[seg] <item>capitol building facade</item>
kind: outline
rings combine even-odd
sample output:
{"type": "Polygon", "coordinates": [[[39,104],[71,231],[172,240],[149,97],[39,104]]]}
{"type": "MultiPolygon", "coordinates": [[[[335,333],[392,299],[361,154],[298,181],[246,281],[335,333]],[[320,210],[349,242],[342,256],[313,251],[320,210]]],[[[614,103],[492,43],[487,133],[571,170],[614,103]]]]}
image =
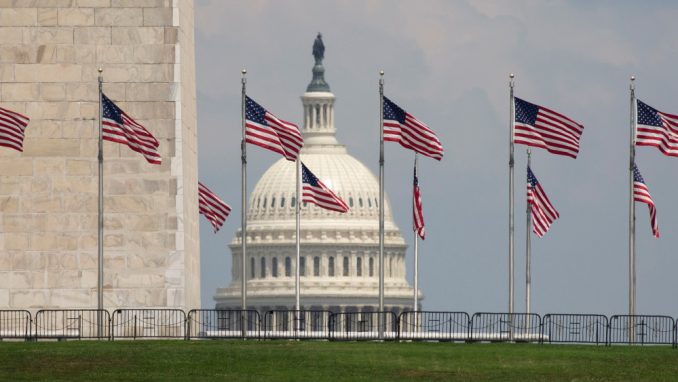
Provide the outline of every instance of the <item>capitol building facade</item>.
{"type": "MultiPolygon", "coordinates": [[[[371,312],[379,309],[379,181],[364,164],[348,154],[346,148],[337,141],[334,114],[335,97],[325,79],[323,63],[324,47],[319,34],[314,46],[315,64],[313,68],[313,78],[301,98],[304,110],[303,128],[304,146],[301,152],[301,160],[318,178],[349,205],[350,210],[344,214],[323,209],[312,204],[303,203],[301,208],[300,291],[300,305],[302,310],[322,310],[335,312],[371,312]]],[[[281,158],[268,169],[258,182],[249,198],[247,217],[247,308],[263,313],[272,310],[291,310],[295,308],[296,242],[295,195],[296,163],[281,158]]],[[[392,216],[387,196],[385,201],[384,284],[384,308],[397,314],[413,308],[414,288],[407,282],[405,257],[407,246],[392,216]]],[[[242,256],[241,249],[242,231],[238,230],[230,245],[232,256],[232,281],[228,287],[218,289],[214,297],[217,309],[241,309],[242,256]]]]}

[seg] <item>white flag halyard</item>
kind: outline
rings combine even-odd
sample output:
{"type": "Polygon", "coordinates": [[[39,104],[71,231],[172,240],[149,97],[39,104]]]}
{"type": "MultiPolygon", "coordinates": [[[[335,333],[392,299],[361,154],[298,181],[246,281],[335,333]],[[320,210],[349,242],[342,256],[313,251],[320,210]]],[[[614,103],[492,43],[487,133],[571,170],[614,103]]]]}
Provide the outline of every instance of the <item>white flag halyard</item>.
{"type": "Polygon", "coordinates": [[[199,213],[204,215],[211,223],[214,228],[215,233],[219,230],[231,212],[231,207],[208,188],[199,181],[199,213]]]}

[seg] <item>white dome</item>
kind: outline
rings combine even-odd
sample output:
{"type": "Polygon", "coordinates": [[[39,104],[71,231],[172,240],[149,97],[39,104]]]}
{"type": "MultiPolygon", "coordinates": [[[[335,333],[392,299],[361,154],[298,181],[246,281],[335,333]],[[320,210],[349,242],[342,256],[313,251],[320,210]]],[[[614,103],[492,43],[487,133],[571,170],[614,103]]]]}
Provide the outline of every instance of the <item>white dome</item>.
{"type": "MultiPolygon", "coordinates": [[[[346,152],[346,148],[337,142],[334,124],[334,96],[326,85],[326,91],[306,92],[302,97],[304,112],[302,162],[329,188],[349,205],[349,212],[343,213],[326,210],[309,203],[301,208],[300,248],[301,300],[302,307],[337,311],[374,310],[378,304],[379,270],[379,181],[366,166],[346,152]]],[[[295,299],[296,237],[296,163],[281,158],[266,171],[257,183],[248,201],[247,220],[247,307],[259,310],[293,308],[295,299]]],[[[407,246],[398,228],[393,221],[389,201],[385,196],[384,223],[384,305],[396,311],[411,308],[414,291],[406,279],[405,254],[407,246]]],[[[218,308],[238,308],[241,304],[242,258],[241,243],[241,231],[237,231],[230,246],[232,254],[232,281],[230,286],[218,289],[214,299],[218,308]]],[[[314,82],[324,83],[323,77],[314,72],[314,82]]]]}

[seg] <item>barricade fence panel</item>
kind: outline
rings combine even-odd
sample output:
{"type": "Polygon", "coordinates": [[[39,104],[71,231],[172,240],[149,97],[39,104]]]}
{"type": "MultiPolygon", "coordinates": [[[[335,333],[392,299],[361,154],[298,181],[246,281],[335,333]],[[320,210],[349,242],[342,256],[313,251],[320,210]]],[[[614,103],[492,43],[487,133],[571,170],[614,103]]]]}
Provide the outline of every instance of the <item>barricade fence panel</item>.
{"type": "Polygon", "coordinates": [[[485,341],[500,342],[505,341],[528,342],[541,342],[541,319],[538,314],[510,313],[476,313],[472,316],[471,325],[471,340],[476,341],[485,341]]]}
{"type": "Polygon", "coordinates": [[[675,322],[672,317],[664,316],[642,315],[615,315],[610,317],[608,329],[608,340],[610,344],[675,344],[676,339],[675,334],[675,322]]]}
{"type": "Polygon", "coordinates": [[[374,340],[378,339],[393,340],[398,340],[398,318],[393,312],[387,311],[385,312],[352,312],[334,313],[330,315],[329,326],[329,338],[332,340],[374,340]]]}
{"type": "Polygon", "coordinates": [[[555,314],[551,313],[544,316],[542,322],[543,331],[542,336],[543,342],[554,343],[579,343],[602,344],[607,344],[607,334],[608,320],[606,316],[594,314],[555,314]]]}
{"type": "Polygon", "coordinates": [[[399,317],[399,339],[404,340],[428,340],[451,341],[465,341],[469,339],[470,322],[470,318],[468,314],[464,312],[443,312],[421,311],[417,312],[407,311],[401,313],[399,317]]]}
{"type": "Polygon", "coordinates": [[[116,309],[112,315],[112,339],[125,338],[129,339],[144,338],[185,338],[186,316],[185,311],[178,309],[116,309]]]}
{"type": "Polygon", "coordinates": [[[187,336],[189,339],[208,338],[260,338],[260,314],[255,310],[220,310],[196,309],[189,311],[187,321],[187,336]]]}
{"type": "Polygon", "coordinates": [[[268,339],[329,339],[329,327],[331,311],[291,310],[274,310],[266,312],[264,316],[262,337],[268,339]]]}
{"type": "Polygon", "coordinates": [[[35,330],[34,335],[36,339],[109,339],[110,335],[110,315],[107,310],[87,309],[50,309],[48,310],[39,310],[35,316],[35,330]]]}
{"type": "Polygon", "coordinates": [[[333,313],[329,311],[303,310],[276,310],[267,312],[263,318],[254,310],[194,309],[186,313],[180,309],[117,309],[112,314],[105,310],[89,309],[45,309],[37,311],[33,317],[28,310],[0,310],[0,339],[67,339],[168,338],[176,339],[233,338],[361,340],[377,340],[489,341],[607,344],[654,344],[677,345],[678,325],[672,317],[653,315],[614,315],[609,318],[598,314],[546,314],[542,319],[538,314],[476,313],[471,316],[464,312],[402,312],[398,317],[392,312],[353,312],[333,313]]]}
{"type": "Polygon", "coordinates": [[[0,339],[20,339],[29,340],[32,334],[32,320],[30,312],[25,310],[0,310],[0,339]]]}

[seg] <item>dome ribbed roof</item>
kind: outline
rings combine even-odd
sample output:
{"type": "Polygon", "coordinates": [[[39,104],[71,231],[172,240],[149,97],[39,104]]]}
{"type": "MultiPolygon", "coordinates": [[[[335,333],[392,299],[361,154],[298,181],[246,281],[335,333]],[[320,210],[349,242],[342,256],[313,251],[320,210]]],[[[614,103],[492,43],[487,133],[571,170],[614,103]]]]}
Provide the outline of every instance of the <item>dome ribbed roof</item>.
{"type": "MultiPolygon", "coordinates": [[[[302,151],[302,162],[326,185],[349,205],[350,211],[344,214],[323,209],[309,203],[305,208],[302,204],[302,225],[311,222],[313,226],[323,226],[341,228],[352,226],[378,229],[379,208],[378,210],[379,190],[378,180],[365,165],[350,155],[341,146],[325,150],[314,150],[310,148],[302,151]]],[[[295,209],[292,205],[292,201],[295,196],[296,167],[294,163],[281,158],[267,170],[256,185],[250,197],[248,213],[248,224],[253,226],[274,224],[278,229],[282,225],[294,227],[295,221],[295,209]]],[[[387,198],[385,205],[385,226],[387,230],[396,229],[391,216],[390,206],[387,198]]]]}

